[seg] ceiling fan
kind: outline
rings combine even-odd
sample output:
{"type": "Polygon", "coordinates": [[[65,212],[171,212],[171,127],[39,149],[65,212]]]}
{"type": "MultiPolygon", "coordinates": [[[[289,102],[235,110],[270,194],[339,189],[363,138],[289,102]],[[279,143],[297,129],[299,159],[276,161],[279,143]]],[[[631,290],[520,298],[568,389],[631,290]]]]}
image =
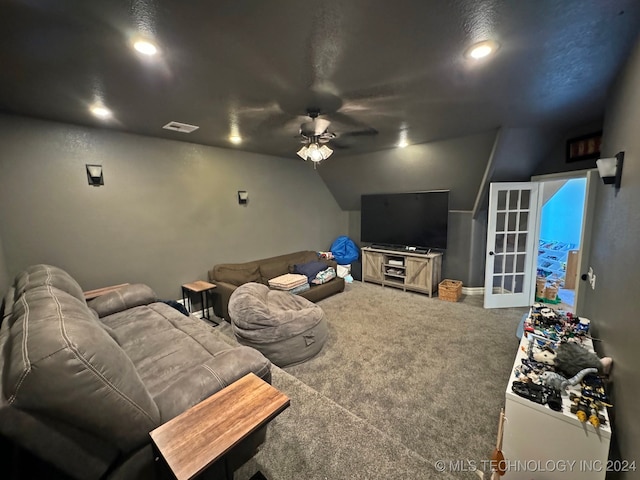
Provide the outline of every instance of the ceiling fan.
{"type": "Polygon", "coordinates": [[[303,146],[296,154],[304,160],[311,160],[314,164],[314,169],[318,162],[328,158],[334,151],[325,144],[336,137],[336,134],[328,130],[329,126],[331,122],[324,118],[319,118],[320,113],[319,110],[308,110],[307,114],[310,120],[301,124],[299,132],[303,146]]]}
{"type": "Polygon", "coordinates": [[[326,118],[320,117],[321,113],[319,109],[307,109],[307,116],[309,120],[304,122],[300,125],[299,134],[300,139],[304,146],[296,153],[304,160],[310,160],[314,163],[314,167],[319,162],[331,156],[333,150],[326,144],[333,140],[333,148],[349,148],[347,143],[339,143],[340,141],[350,137],[377,135],[378,131],[374,128],[368,127],[363,128],[362,124],[353,120],[347,115],[335,112],[331,115],[337,118],[339,124],[346,125],[357,125],[358,130],[354,131],[346,131],[342,133],[337,133],[328,129],[332,122],[326,118]]]}

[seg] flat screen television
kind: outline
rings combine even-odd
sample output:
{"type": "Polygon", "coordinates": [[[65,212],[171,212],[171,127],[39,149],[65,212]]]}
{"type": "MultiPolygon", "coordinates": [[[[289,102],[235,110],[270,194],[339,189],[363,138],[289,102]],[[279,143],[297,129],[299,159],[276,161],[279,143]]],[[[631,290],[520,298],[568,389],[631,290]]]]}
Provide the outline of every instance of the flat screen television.
{"type": "Polygon", "coordinates": [[[444,250],[447,248],[447,237],[449,202],[449,190],[444,190],[436,191],[384,194],[370,194],[361,196],[361,242],[393,247],[444,250]]]}

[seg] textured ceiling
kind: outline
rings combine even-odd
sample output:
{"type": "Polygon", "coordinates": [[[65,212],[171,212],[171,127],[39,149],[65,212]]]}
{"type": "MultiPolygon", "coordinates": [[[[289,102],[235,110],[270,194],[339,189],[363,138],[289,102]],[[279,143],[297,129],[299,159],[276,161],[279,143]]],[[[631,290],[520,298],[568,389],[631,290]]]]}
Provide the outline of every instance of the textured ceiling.
{"type": "Polygon", "coordinates": [[[294,158],[299,145],[299,127],[308,109],[315,109],[332,122],[329,129],[338,135],[330,144],[341,156],[393,148],[404,131],[411,144],[467,135],[501,127],[537,127],[565,129],[601,118],[608,88],[626,58],[640,30],[640,2],[636,0],[465,0],[350,0],[303,2],[296,0],[137,1],[1,0],[0,111],[142,134],[294,158]],[[474,63],[462,56],[467,46],[484,39],[496,39],[502,46],[495,57],[474,63]],[[143,58],[130,48],[130,39],[140,34],[155,38],[162,52],[153,59],[143,58]],[[87,107],[98,99],[113,110],[114,117],[105,123],[91,116],[87,107]],[[160,127],[172,120],[201,126],[190,135],[164,130],[160,127]],[[243,144],[234,147],[227,137],[236,130],[243,138],[243,144]]]}

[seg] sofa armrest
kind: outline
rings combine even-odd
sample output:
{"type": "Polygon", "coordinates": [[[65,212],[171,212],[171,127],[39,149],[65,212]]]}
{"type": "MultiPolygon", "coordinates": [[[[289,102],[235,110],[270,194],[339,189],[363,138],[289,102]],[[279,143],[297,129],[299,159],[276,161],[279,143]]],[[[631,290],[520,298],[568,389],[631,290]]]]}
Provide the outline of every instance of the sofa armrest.
{"type": "Polygon", "coordinates": [[[238,286],[225,282],[215,281],[216,288],[213,292],[213,307],[215,315],[220,318],[230,321],[228,310],[228,306],[231,294],[232,294],[238,286]]]}
{"type": "Polygon", "coordinates": [[[157,296],[153,290],[148,286],[143,284],[127,285],[95,298],[86,303],[88,306],[97,312],[100,318],[132,308],[137,306],[146,305],[157,301],[157,296]]]}

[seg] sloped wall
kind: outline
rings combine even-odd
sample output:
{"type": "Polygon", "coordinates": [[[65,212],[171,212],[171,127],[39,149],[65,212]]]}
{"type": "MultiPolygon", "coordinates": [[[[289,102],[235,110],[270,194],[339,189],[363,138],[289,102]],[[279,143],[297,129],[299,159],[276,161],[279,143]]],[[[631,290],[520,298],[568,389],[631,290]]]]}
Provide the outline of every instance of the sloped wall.
{"type": "Polygon", "coordinates": [[[341,207],[345,210],[360,210],[360,198],[362,194],[385,193],[394,193],[435,190],[450,190],[450,210],[471,210],[494,142],[496,131],[488,131],[480,134],[410,146],[403,149],[393,149],[373,153],[348,156],[348,150],[337,150],[332,157],[318,167],[318,171],[341,207]]]}
{"type": "Polygon", "coordinates": [[[0,222],[8,273],[12,276],[31,263],[50,263],[66,269],[87,289],[125,282],[147,282],[163,299],[179,298],[181,283],[206,278],[206,272],[216,263],[244,261],[305,249],[326,250],[337,236],[347,233],[347,214],[342,211],[317,173],[304,162],[236,151],[11,116],[0,116],[0,222]],[[95,188],[88,185],[84,164],[103,164],[105,186],[95,188]],[[237,190],[248,190],[249,202],[246,206],[238,205],[237,190]]]}

